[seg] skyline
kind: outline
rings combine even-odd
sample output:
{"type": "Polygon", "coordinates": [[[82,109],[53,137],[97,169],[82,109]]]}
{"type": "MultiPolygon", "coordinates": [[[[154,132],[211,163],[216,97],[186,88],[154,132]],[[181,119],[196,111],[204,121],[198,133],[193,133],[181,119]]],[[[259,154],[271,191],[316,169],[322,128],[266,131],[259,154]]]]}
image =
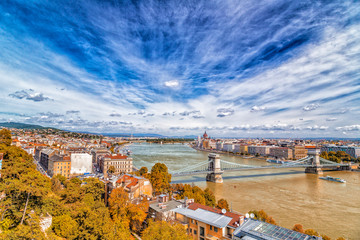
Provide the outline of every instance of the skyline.
{"type": "Polygon", "coordinates": [[[11,121],[29,123],[75,131],[85,131],[97,133],[156,133],[169,136],[179,136],[211,131],[213,136],[274,137],[358,137],[360,130],[360,21],[360,4],[349,1],[334,1],[330,3],[307,1],[301,3],[281,1],[246,2],[230,1],[184,1],[180,4],[175,1],[141,1],[137,2],[81,1],[68,5],[60,1],[45,2],[13,1],[0,3],[0,75],[1,95],[0,122],[11,121]]]}

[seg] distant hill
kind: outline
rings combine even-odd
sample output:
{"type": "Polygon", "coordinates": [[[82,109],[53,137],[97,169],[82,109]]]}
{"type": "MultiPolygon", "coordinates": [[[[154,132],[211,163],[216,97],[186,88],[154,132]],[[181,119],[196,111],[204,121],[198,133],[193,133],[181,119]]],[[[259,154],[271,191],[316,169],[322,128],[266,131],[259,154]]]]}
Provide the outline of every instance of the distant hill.
{"type": "Polygon", "coordinates": [[[135,137],[153,137],[164,138],[167,137],[159,134],[145,133],[136,133],[132,134],[128,133],[101,133],[102,135],[110,137],[132,137],[130,136],[135,137]]]}
{"type": "Polygon", "coordinates": [[[2,122],[4,123],[0,123],[0,127],[12,128],[23,129],[47,129],[50,127],[44,127],[39,125],[29,124],[13,122],[2,122]]]}

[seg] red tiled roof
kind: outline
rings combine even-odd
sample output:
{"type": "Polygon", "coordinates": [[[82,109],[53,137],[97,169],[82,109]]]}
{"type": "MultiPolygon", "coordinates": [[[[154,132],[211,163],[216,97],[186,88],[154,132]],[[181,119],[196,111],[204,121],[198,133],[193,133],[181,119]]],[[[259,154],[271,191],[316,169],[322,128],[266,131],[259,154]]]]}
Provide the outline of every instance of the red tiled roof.
{"type": "Polygon", "coordinates": [[[127,185],[125,186],[128,188],[130,188],[137,185],[138,183],[138,179],[132,176],[126,174],[124,175],[117,180],[116,183],[122,183],[127,181],[128,180],[132,181],[127,185]]]}
{"type": "MultiPolygon", "coordinates": [[[[195,210],[199,208],[204,210],[209,211],[220,214],[222,214],[222,211],[219,209],[207,206],[197,203],[191,203],[188,207],[188,209],[195,210]]],[[[232,218],[228,225],[237,228],[235,227],[239,227],[235,224],[235,222],[239,222],[239,218],[244,215],[242,215],[230,212],[226,212],[224,215],[228,217],[232,218]]]]}
{"type": "Polygon", "coordinates": [[[118,155],[112,155],[108,154],[104,156],[104,158],[117,159],[127,159],[127,156],[126,155],[122,155],[116,154],[118,155]]]}

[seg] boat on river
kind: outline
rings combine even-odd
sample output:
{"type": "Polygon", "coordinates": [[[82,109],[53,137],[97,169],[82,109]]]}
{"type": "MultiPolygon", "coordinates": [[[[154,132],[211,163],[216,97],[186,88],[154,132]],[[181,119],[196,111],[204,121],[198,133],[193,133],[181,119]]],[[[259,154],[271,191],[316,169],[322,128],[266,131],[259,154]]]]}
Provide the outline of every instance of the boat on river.
{"type": "Polygon", "coordinates": [[[319,177],[319,179],[327,180],[329,181],[333,181],[337,182],[346,183],[346,180],[340,178],[330,177],[332,176],[328,176],[324,177],[319,177]]]}

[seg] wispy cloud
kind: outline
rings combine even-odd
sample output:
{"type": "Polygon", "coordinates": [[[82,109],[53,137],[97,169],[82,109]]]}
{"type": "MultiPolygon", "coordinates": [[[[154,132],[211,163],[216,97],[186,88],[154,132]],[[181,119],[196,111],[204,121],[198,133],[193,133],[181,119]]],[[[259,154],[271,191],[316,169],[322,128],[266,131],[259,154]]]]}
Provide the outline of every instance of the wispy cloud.
{"type": "Polygon", "coordinates": [[[13,93],[9,94],[9,96],[14,98],[21,99],[32,100],[30,101],[39,102],[49,100],[54,100],[47,97],[45,97],[43,93],[37,92],[36,92],[32,89],[26,89],[28,90],[23,90],[17,91],[13,93]]]}
{"type": "MultiPolygon", "coordinates": [[[[135,132],[150,129],[167,134],[172,127],[187,133],[206,128],[228,135],[237,131],[252,131],[261,134],[271,132],[284,136],[292,131],[303,135],[320,134],[337,135],[336,128],[357,125],[356,118],[360,113],[360,86],[358,82],[360,43],[358,16],[360,8],[350,0],[313,2],[276,0],[263,2],[207,1],[203,0],[186,2],[170,1],[141,1],[134,3],[120,2],[116,3],[88,0],[75,5],[56,0],[33,3],[13,0],[11,5],[0,3],[0,48],[0,75],[2,111],[22,113],[31,121],[45,121],[49,124],[66,127],[101,129],[111,125],[113,131],[120,131],[123,125],[135,132]],[[46,113],[55,109],[63,116],[53,117],[36,114],[40,112],[46,113]],[[67,113],[69,107],[82,111],[78,113],[67,113]],[[115,117],[133,124],[120,124],[115,117]],[[19,105],[17,99],[29,100],[19,105]],[[302,129],[304,134],[290,128],[302,129]],[[298,120],[306,116],[306,121],[298,120]]],[[[25,116],[4,115],[22,120],[25,116]]]]}
{"type": "Polygon", "coordinates": [[[235,111],[233,109],[229,108],[220,108],[218,109],[217,110],[217,117],[221,117],[220,118],[233,115],[235,111]]]}

